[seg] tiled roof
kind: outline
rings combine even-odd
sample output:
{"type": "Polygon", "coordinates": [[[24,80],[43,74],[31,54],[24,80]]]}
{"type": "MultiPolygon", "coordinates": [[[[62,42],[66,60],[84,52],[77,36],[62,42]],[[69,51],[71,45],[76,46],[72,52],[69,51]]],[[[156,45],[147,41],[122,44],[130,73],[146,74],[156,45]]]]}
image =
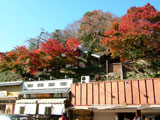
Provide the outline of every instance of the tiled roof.
{"type": "MultiPolygon", "coordinates": [[[[92,53],[91,56],[98,58],[99,58],[105,55],[105,52],[95,52],[97,53],[92,53]]],[[[82,52],[87,53],[88,53],[89,49],[89,48],[82,45],[79,45],[79,48],[82,52]]]]}
{"type": "Polygon", "coordinates": [[[13,86],[20,85],[24,82],[22,81],[14,81],[10,82],[0,82],[0,87],[7,86],[13,86]]]}
{"type": "Polygon", "coordinates": [[[54,88],[50,89],[36,89],[24,90],[19,93],[20,94],[40,94],[53,93],[66,93],[70,92],[70,88],[54,88]]]}

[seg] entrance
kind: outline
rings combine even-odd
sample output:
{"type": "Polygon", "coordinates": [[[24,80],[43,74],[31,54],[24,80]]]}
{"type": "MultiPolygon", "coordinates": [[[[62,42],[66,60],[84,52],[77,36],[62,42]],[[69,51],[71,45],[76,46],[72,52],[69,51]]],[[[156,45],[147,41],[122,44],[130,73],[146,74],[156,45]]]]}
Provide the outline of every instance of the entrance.
{"type": "Polygon", "coordinates": [[[133,120],[133,118],[134,118],[136,114],[134,113],[118,113],[118,120],[133,120]]]}
{"type": "Polygon", "coordinates": [[[6,105],[2,105],[1,103],[0,108],[0,114],[4,114],[5,112],[6,105]]]}
{"type": "Polygon", "coordinates": [[[145,113],[144,115],[143,113],[143,118],[144,120],[148,118],[150,120],[160,120],[160,113],[155,114],[157,113],[145,113]]]}
{"type": "Polygon", "coordinates": [[[69,119],[76,120],[92,120],[93,118],[93,111],[91,110],[74,110],[69,112],[69,116],[72,117],[69,119]]]}

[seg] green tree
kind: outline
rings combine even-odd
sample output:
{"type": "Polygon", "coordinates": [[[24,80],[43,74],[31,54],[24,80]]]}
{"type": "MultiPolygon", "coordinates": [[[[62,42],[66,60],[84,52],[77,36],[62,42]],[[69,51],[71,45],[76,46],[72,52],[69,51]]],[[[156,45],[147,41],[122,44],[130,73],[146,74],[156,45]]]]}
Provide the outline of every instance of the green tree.
{"type": "Polygon", "coordinates": [[[78,38],[82,41],[83,45],[89,48],[89,49],[87,56],[89,66],[90,64],[90,58],[92,53],[95,52],[104,52],[105,50],[104,46],[102,46],[101,40],[104,36],[104,32],[107,30],[110,30],[110,26],[111,22],[118,21],[119,21],[119,18],[114,15],[108,12],[106,13],[102,12],[104,11],[98,10],[93,10],[95,11],[87,12],[80,21],[80,26],[78,34],[78,38]]]}
{"type": "Polygon", "coordinates": [[[102,44],[101,45],[101,40],[104,36],[104,32],[107,30],[110,30],[110,23],[114,21],[118,21],[120,19],[114,15],[108,12],[106,13],[102,12],[104,11],[99,10],[95,10],[91,12],[87,12],[80,21],[80,25],[78,37],[83,41],[84,45],[88,47],[93,51],[96,51],[94,52],[101,50],[101,49],[104,50],[102,44]]]}

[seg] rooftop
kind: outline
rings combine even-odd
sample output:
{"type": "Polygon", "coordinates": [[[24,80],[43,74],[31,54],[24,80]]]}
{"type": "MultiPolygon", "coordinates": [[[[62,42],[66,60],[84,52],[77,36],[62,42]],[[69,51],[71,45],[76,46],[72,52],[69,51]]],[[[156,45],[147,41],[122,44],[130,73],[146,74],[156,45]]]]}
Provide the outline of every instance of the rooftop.
{"type": "Polygon", "coordinates": [[[9,86],[13,86],[22,85],[23,83],[23,81],[13,81],[9,82],[0,82],[0,87],[9,86]]]}
{"type": "Polygon", "coordinates": [[[24,90],[19,93],[20,94],[40,94],[53,93],[66,93],[70,92],[70,88],[54,88],[50,89],[34,89],[24,90]]]}

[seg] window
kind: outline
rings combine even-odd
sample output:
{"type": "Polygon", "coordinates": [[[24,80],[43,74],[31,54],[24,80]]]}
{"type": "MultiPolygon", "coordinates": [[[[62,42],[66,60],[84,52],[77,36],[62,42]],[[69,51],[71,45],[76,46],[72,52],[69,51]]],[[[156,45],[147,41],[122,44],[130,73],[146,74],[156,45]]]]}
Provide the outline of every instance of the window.
{"type": "Polygon", "coordinates": [[[39,87],[43,87],[45,85],[42,83],[40,83],[36,86],[39,87]]]}
{"type": "Polygon", "coordinates": [[[45,107],[45,115],[50,115],[51,113],[51,107],[45,107]]]}
{"type": "Polygon", "coordinates": [[[66,86],[67,84],[67,82],[60,82],[60,86],[66,86]]]}
{"type": "Polygon", "coordinates": [[[55,93],[53,94],[54,98],[58,98],[62,97],[62,94],[60,93],[55,93]]]}
{"type": "Polygon", "coordinates": [[[55,86],[55,83],[48,83],[48,86],[55,86]]]}
{"type": "Polygon", "coordinates": [[[33,84],[27,84],[27,87],[33,87],[33,84]]]}
{"type": "Polygon", "coordinates": [[[20,114],[24,114],[25,108],[26,107],[20,107],[20,114]]]}
{"type": "Polygon", "coordinates": [[[68,93],[63,93],[62,96],[63,98],[67,98],[69,96],[68,93]]]}

